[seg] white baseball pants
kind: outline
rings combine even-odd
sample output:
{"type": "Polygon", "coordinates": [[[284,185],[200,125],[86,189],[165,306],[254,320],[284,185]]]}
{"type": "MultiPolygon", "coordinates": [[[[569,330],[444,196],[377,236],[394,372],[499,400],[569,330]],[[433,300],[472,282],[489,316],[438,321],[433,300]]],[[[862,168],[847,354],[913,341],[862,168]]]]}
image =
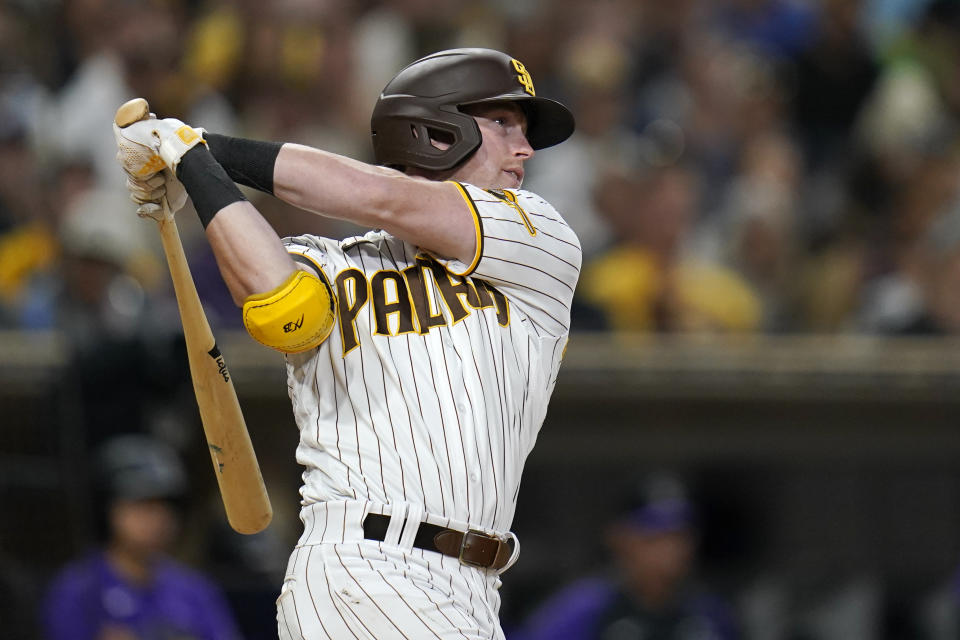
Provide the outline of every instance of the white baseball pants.
{"type": "Polygon", "coordinates": [[[309,505],[301,512],[306,531],[292,553],[277,606],[279,640],[419,640],[423,639],[462,640],[504,640],[498,619],[500,580],[496,573],[463,565],[455,558],[411,547],[415,528],[407,524],[420,521],[420,513],[406,505],[390,507],[376,507],[367,502],[339,502],[309,505]],[[392,516],[385,542],[364,540],[362,526],[363,518],[372,510],[392,516]]]}

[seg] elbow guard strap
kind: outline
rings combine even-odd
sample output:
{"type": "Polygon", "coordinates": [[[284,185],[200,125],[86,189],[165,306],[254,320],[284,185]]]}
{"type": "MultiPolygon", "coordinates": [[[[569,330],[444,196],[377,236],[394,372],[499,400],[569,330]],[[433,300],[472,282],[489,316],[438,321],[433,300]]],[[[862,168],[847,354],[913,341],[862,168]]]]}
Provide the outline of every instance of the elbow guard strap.
{"type": "Polygon", "coordinates": [[[329,283],[322,274],[318,277],[298,269],[285,282],[275,289],[266,293],[249,296],[245,301],[242,309],[244,326],[253,338],[266,346],[285,353],[299,353],[319,346],[331,333],[335,322],[335,297],[329,283]]]}

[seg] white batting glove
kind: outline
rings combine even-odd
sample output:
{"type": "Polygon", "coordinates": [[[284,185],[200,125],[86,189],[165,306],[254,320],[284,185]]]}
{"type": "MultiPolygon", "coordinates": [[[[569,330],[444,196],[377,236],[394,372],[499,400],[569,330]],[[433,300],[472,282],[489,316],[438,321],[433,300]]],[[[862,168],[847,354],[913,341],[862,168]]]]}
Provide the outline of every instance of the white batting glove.
{"type": "Polygon", "coordinates": [[[132,174],[128,174],[127,185],[132,200],[139,205],[137,212],[142,217],[150,217],[155,218],[162,214],[161,199],[166,196],[171,213],[175,213],[185,206],[187,194],[182,184],[169,169],[165,169],[149,178],[138,178],[132,174]]]}
{"type": "Polygon", "coordinates": [[[184,154],[198,144],[204,143],[201,130],[195,129],[175,118],[157,119],[152,115],[148,118],[134,123],[122,129],[114,124],[114,133],[118,148],[117,159],[128,174],[140,179],[152,177],[165,168],[174,172],[184,154]]]}

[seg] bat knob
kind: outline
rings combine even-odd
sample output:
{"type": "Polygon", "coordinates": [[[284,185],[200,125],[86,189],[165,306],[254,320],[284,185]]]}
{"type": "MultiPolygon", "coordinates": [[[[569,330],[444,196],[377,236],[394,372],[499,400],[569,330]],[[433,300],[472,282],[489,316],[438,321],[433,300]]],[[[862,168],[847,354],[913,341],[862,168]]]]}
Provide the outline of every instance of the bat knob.
{"type": "Polygon", "coordinates": [[[114,121],[117,126],[122,128],[139,121],[148,118],[150,113],[148,102],[143,98],[134,98],[121,105],[116,112],[114,121]]]}

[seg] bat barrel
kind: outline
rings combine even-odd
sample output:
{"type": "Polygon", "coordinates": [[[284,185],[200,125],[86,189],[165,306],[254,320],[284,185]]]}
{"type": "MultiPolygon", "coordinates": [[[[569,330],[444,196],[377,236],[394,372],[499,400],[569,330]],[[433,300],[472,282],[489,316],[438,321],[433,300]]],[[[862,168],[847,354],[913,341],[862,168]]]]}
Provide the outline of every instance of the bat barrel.
{"type": "Polygon", "coordinates": [[[256,533],[266,528],[272,519],[272,508],[244,418],[226,362],[218,348],[201,303],[186,258],[174,218],[164,200],[164,217],[158,222],[162,243],[167,259],[181,316],[192,380],[203,427],[228,521],[233,529],[244,534],[256,533]]]}

